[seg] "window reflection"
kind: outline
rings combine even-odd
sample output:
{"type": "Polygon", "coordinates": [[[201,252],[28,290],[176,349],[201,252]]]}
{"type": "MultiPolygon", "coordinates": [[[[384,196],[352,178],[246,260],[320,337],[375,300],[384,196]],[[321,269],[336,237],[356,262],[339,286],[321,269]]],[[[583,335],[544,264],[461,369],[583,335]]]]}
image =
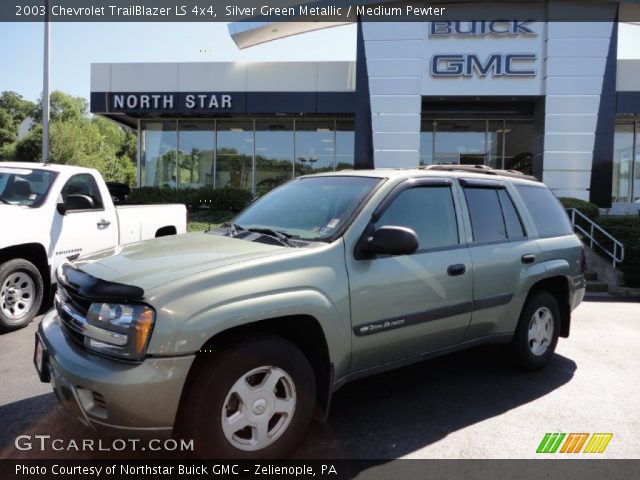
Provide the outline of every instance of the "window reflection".
{"type": "Polygon", "coordinates": [[[255,161],[255,172],[256,194],[261,195],[292,178],[293,174],[294,146],[293,137],[293,120],[255,120],[255,140],[256,144],[255,161]]]}
{"type": "Polygon", "coordinates": [[[243,188],[260,195],[293,177],[305,174],[353,168],[354,122],[352,118],[329,119],[260,118],[256,119],[187,119],[175,121],[162,121],[150,120],[142,122],[141,129],[140,186],[162,186],[172,188],[230,187],[243,188]]]}
{"type": "Polygon", "coordinates": [[[295,175],[297,176],[320,172],[331,171],[334,169],[335,143],[334,126],[334,121],[318,120],[300,120],[296,121],[295,144],[295,175]]]}
{"type": "MultiPolygon", "coordinates": [[[[632,196],[631,185],[634,142],[634,123],[616,124],[614,136],[613,173],[612,198],[613,202],[629,202],[632,196]]],[[[636,195],[640,194],[638,191],[636,195]]]]}
{"type": "Polygon", "coordinates": [[[232,187],[251,190],[253,183],[253,172],[254,134],[252,121],[218,121],[217,128],[217,141],[215,179],[215,188],[232,187]]]}
{"type": "Polygon", "coordinates": [[[142,134],[141,179],[141,186],[163,186],[175,188],[177,184],[176,153],[177,145],[177,130],[175,121],[161,121],[157,122],[146,122],[142,134]]]}
{"type": "Polygon", "coordinates": [[[535,133],[532,120],[526,119],[478,119],[474,120],[456,119],[435,119],[423,118],[421,124],[420,147],[420,165],[441,164],[464,164],[473,165],[482,164],[501,169],[514,169],[530,174],[532,170],[532,150],[535,133]]]}
{"type": "Polygon", "coordinates": [[[353,120],[336,120],[336,145],[335,170],[353,169],[354,163],[354,129],[355,125],[353,120]]]}
{"type": "Polygon", "coordinates": [[[199,188],[203,186],[213,186],[213,169],[215,145],[215,122],[180,122],[179,137],[179,155],[178,186],[181,188],[199,188]]]}

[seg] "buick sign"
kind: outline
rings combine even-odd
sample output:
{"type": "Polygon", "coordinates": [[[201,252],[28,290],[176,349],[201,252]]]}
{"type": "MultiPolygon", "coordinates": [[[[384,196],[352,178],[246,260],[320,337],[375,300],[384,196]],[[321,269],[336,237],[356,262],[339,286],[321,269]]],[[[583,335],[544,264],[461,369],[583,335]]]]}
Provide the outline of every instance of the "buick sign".
{"type": "Polygon", "coordinates": [[[443,21],[431,22],[429,36],[447,36],[451,35],[460,36],[484,36],[488,35],[493,36],[537,36],[537,33],[527,26],[531,21],[505,20],[499,20],[495,21],[443,21]]]}

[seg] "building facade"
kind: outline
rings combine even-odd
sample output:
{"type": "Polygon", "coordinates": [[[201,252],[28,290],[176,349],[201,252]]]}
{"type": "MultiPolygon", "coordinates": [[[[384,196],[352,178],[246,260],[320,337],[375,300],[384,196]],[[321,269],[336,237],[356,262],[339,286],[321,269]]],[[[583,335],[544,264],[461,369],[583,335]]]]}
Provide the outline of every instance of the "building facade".
{"type": "MultiPolygon", "coordinates": [[[[640,61],[617,59],[618,4],[606,3],[612,21],[582,22],[531,21],[523,20],[412,22],[408,23],[364,22],[358,24],[357,59],[353,62],[306,62],[123,64],[93,64],[91,74],[91,111],[139,130],[139,185],[238,187],[260,193],[299,174],[347,168],[396,168],[435,164],[481,164],[535,174],[560,196],[576,197],[627,212],[640,206],[640,61]]],[[[285,28],[265,28],[265,24],[240,23],[230,25],[230,34],[241,49],[292,33],[285,28]]],[[[299,33],[305,31],[304,25],[288,24],[299,33]]]]}

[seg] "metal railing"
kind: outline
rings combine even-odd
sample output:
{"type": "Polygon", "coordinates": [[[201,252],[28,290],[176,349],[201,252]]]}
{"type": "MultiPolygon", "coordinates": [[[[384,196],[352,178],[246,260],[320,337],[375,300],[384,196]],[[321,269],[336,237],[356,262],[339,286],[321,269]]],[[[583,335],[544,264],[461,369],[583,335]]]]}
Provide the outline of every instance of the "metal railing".
{"type": "Polygon", "coordinates": [[[622,243],[584,214],[575,208],[568,208],[567,211],[569,214],[574,231],[578,232],[584,236],[583,241],[588,244],[593,249],[595,245],[612,260],[612,266],[616,269],[616,265],[624,260],[624,247],[622,243]],[[609,243],[612,244],[608,247],[603,243],[609,243]]]}

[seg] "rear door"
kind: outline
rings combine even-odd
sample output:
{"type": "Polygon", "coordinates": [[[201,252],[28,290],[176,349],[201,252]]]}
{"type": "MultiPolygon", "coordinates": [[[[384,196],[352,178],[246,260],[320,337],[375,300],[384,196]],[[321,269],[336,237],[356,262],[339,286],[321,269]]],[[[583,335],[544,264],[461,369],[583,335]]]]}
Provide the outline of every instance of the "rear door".
{"type": "Polygon", "coordinates": [[[394,189],[378,208],[379,215],[374,213],[373,229],[385,226],[401,226],[411,228],[418,235],[419,247],[415,254],[400,256],[380,256],[370,259],[355,259],[353,252],[347,252],[347,264],[350,286],[353,349],[351,370],[356,371],[413,357],[421,353],[449,346],[461,341],[469,324],[472,301],[472,281],[471,260],[458,219],[459,202],[450,179],[424,179],[406,182],[394,189]]]}
{"type": "Polygon", "coordinates": [[[466,336],[468,340],[489,335],[512,332],[518,319],[521,306],[524,301],[528,279],[532,272],[526,270],[543,268],[538,265],[539,248],[536,241],[529,238],[520,215],[515,206],[508,184],[501,180],[469,179],[461,179],[460,183],[467,207],[471,236],[468,240],[474,274],[473,285],[474,294],[473,298],[474,306],[470,328],[466,336]]]}

